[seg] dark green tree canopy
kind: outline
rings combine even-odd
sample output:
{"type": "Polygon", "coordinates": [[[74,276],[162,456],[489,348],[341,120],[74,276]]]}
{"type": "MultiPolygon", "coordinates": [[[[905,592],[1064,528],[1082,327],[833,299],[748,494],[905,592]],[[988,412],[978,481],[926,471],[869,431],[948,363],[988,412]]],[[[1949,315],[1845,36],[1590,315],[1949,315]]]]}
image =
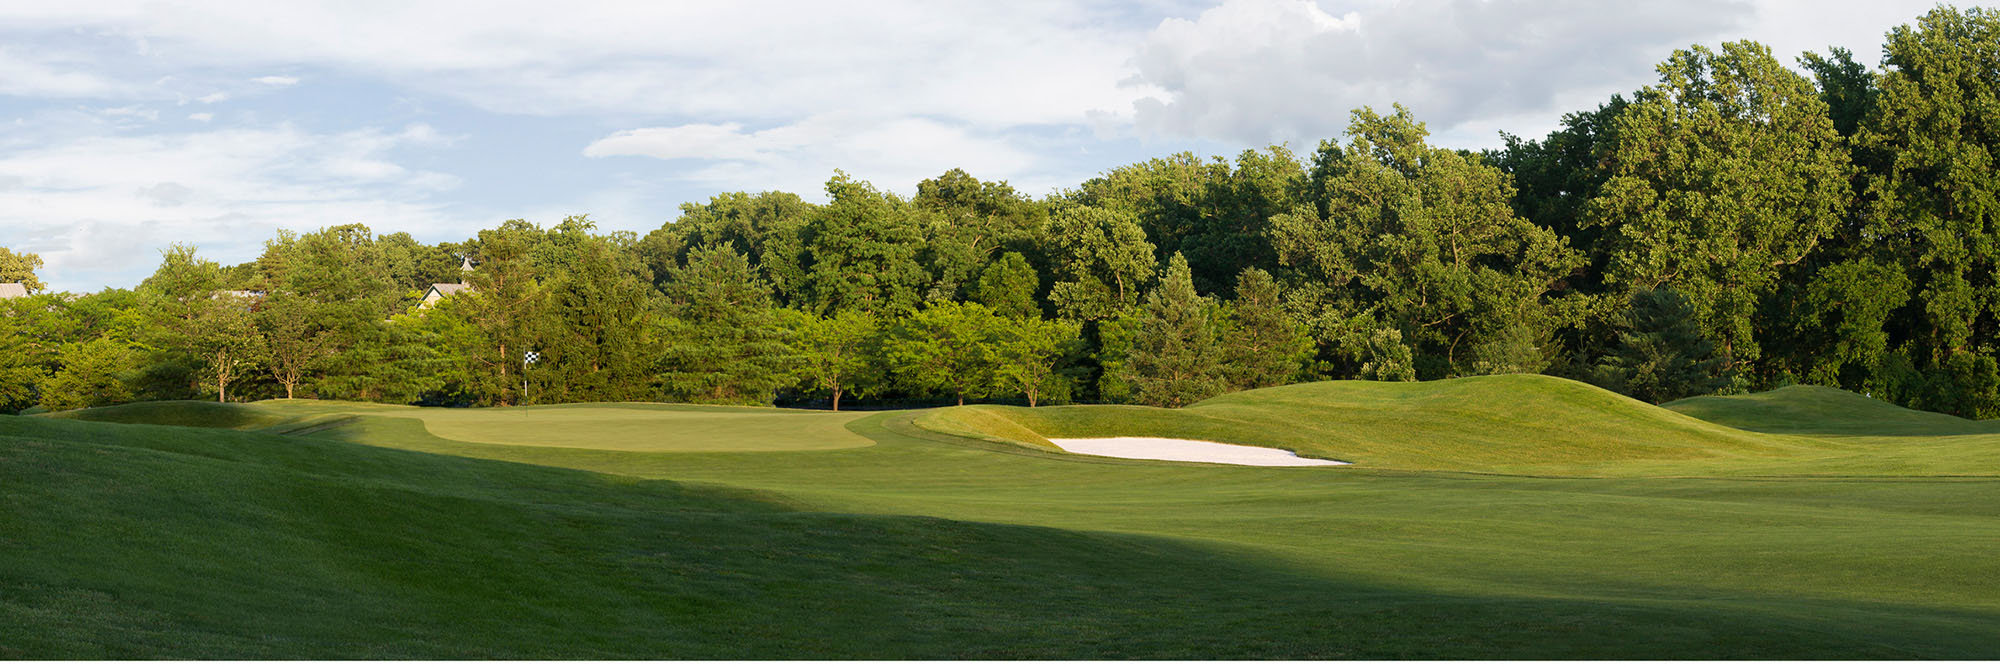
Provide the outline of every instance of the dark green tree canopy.
{"type": "Polygon", "coordinates": [[[1547,373],[1600,383],[1652,400],[1707,391],[1754,391],[1800,382],[1834,385],[1910,406],[1969,416],[2000,416],[2000,16],[2000,12],[1942,6],[1888,32],[1878,70],[1838,46],[1790,59],[1749,41],[1665,53],[1656,84],[1568,113],[1550,135],[1480,152],[1439,147],[1408,108],[1354,110],[1345,133],[1298,154],[1282,145],[1222,157],[1182,153],[1111,168],[1070,188],[1035,196],[960,169],[882,188],[836,170],[819,198],[775,191],[723,193],[681,206],[673,221],[641,235],[577,214],[549,226],[509,219],[466,239],[438,242],[351,225],[276,234],[254,260],[226,266],[177,245],[139,288],[81,295],[45,293],[35,255],[0,250],[0,282],[22,280],[36,293],[0,304],[0,409],[17,410],[69,390],[67,401],[293,396],[443,405],[511,405],[552,401],[667,400],[850,407],[857,398],[889,406],[949,401],[1189,403],[1228,390],[1315,379],[1424,380],[1481,374],[1547,373]],[[93,359],[122,359],[131,372],[86,374],[93,359]]]}

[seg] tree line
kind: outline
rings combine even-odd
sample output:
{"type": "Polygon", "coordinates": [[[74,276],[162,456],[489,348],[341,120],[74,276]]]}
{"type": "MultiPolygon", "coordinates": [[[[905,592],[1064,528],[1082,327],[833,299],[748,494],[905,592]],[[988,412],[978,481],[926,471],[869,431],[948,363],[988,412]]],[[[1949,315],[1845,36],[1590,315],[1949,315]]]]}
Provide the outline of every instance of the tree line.
{"type": "Polygon", "coordinates": [[[353,225],[276,236],[255,261],[225,267],[177,245],[140,286],[81,295],[40,293],[35,256],[0,251],[0,282],[22,281],[38,294],[0,302],[0,409],[63,408],[142,399],[307,397],[452,406],[631,400],[840,406],[993,400],[1035,404],[1077,401],[1183,405],[1227,391],[1316,379],[1423,380],[1495,373],[1543,373],[1581,379],[1648,401],[1807,383],[1847,388],[1912,407],[1983,418],[2000,415],[2000,169],[2000,12],[1942,7],[1888,33],[1880,67],[1867,68],[1842,49],[1800,57],[1794,70],[1753,41],[1679,50],[1658,66],[1659,82],[1571,115],[1543,139],[1508,136],[1499,150],[1437,148],[1406,108],[1354,110],[1346,134],[1302,155],[1282,145],[1209,160],[1185,153],[1112,169],[1071,189],[1036,198],[953,169],[900,196],[836,172],[819,205],[787,192],[729,193],[682,206],[678,218],[647,234],[602,232],[585,216],[546,226],[511,220],[465,241],[430,244],[353,225]],[[429,284],[459,282],[471,288],[422,308],[429,284]]]}

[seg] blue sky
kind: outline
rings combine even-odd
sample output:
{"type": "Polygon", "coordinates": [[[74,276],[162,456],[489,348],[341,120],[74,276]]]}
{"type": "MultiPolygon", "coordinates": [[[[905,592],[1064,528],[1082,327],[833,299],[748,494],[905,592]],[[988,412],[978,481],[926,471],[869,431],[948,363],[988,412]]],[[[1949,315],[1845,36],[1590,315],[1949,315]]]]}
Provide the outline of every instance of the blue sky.
{"type": "Polygon", "coordinates": [[[1403,103],[1430,126],[1435,144],[1473,148],[1498,145],[1498,130],[1538,137],[1564,114],[1653,81],[1652,67],[1675,48],[1745,38],[1763,41],[1788,63],[1802,51],[1843,45],[1873,64],[1885,31],[1928,10],[1929,2],[1603,2],[1574,0],[1274,0],[1083,2],[729,2],[725,3],[51,2],[12,0],[0,9],[0,247],[42,254],[51,288],[78,292],[135,285],[158,264],[158,249],[178,240],[228,264],[252,259],[274,231],[363,222],[379,232],[407,231],[426,242],[458,240],[510,217],[549,223],[587,213],[605,229],[652,230],[675,217],[678,205],[724,191],[783,189],[821,200],[820,187],[836,168],[898,193],[954,166],[1036,195],[1068,187],[1110,167],[1180,151],[1226,155],[1276,142],[1303,150],[1340,133],[1350,108],[1403,103]]]}

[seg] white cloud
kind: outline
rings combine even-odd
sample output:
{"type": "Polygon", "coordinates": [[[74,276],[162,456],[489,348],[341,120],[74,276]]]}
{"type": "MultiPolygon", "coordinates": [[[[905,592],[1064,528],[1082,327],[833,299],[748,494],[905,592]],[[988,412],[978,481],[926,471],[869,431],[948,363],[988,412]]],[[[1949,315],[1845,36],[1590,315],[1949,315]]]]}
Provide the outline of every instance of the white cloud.
{"type": "Polygon", "coordinates": [[[85,290],[108,284],[129,285],[146,275],[157,261],[154,250],[177,241],[200,245],[206,255],[227,262],[247,261],[276,227],[306,229],[360,221],[382,229],[418,231],[448,229],[459,233],[477,226],[451,216],[433,196],[458,184],[452,176],[396,164],[392,151],[422,140],[425,130],[384,131],[372,130],[319,134],[284,126],[135,137],[91,137],[0,155],[0,221],[14,249],[40,253],[46,261],[45,278],[60,289],[85,290]]]}
{"type": "Polygon", "coordinates": [[[99,109],[98,113],[107,117],[133,119],[141,119],[149,121],[154,121],[158,119],[158,110],[135,105],[130,106],[99,109]]]}
{"type": "Polygon", "coordinates": [[[251,80],[257,83],[277,87],[290,86],[299,83],[300,79],[294,76],[290,76],[270,75],[272,76],[262,76],[251,80]]]}
{"type": "Polygon", "coordinates": [[[129,92],[129,86],[91,71],[88,63],[33,60],[0,47],[0,79],[0,95],[27,97],[68,98],[109,98],[123,96],[129,92]]]}
{"type": "Polygon", "coordinates": [[[1651,68],[1670,51],[1748,21],[1750,6],[1725,0],[1631,2],[1608,6],[1589,0],[1416,0],[1367,6],[1335,16],[1309,0],[1230,0],[1192,20],[1167,19],[1153,32],[1137,55],[1138,81],[1157,85],[1169,94],[1145,98],[1136,105],[1138,124],[1151,132],[1223,138],[1245,143],[1314,139],[1336,135],[1346,126],[1348,110],[1366,105],[1382,109],[1400,101],[1432,125],[1446,127],[1528,111],[1549,110],[1559,94],[1576,88],[1624,90],[1650,80],[1651,68]]]}
{"type": "Polygon", "coordinates": [[[197,98],[198,101],[204,104],[212,104],[221,102],[229,99],[229,94],[222,92],[215,92],[197,98]]]}
{"type": "MultiPolygon", "coordinates": [[[[1092,109],[1127,110],[1136,92],[1118,87],[1132,47],[1153,21],[1128,7],[1083,5],[1059,0],[982,4],[895,0],[880,2],[633,3],[439,2],[390,4],[362,9],[345,2],[177,3],[170,7],[135,1],[123,3],[16,2],[0,4],[0,25],[17,34],[48,35],[88,25],[144,43],[155,64],[175,71],[320,67],[462,99],[496,112],[549,114],[612,112],[776,122],[796,119],[798,109],[921,115],[990,126],[1078,122],[1092,109]]],[[[293,76],[264,75],[251,80],[270,84],[296,83],[293,76]]]]}
{"type": "Polygon", "coordinates": [[[209,112],[199,112],[190,114],[187,117],[188,119],[204,123],[212,121],[216,114],[209,112]]]}
{"type": "Polygon", "coordinates": [[[1015,179],[1018,187],[1033,188],[1037,157],[1003,137],[985,136],[962,126],[921,118],[877,118],[839,114],[819,114],[796,123],[748,132],[739,124],[693,124],[620,131],[593,142],[583,150],[588,157],[638,156],[694,162],[682,178],[713,190],[786,190],[812,197],[837,168],[886,188],[902,190],[956,167],[986,179],[1015,179]],[[1022,176],[1030,176],[1030,183],[1018,182],[1022,176]]]}

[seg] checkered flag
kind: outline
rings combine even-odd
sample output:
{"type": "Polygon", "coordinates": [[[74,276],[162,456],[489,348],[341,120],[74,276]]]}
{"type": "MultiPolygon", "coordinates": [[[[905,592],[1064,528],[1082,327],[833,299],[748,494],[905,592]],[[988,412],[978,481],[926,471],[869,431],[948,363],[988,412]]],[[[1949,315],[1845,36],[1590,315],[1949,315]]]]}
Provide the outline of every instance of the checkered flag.
{"type": "Polygon", "coordinates": [[[524,356],[524,364],[531,364],[538,363],[540,356],[539,352],[535,351],[527,351],[524,356]]]}

